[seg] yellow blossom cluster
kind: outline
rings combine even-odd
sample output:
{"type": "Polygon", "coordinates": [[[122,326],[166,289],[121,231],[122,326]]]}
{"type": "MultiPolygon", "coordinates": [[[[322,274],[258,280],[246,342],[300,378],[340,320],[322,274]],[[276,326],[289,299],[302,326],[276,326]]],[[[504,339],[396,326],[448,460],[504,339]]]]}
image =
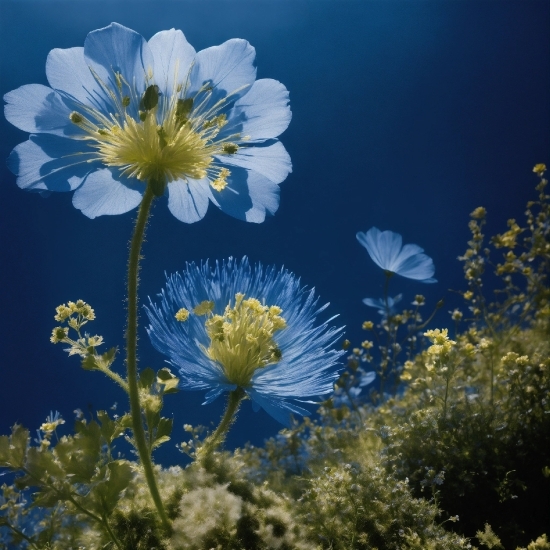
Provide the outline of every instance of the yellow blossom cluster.
{"type": "Polygon", "coordinates": [[[427,351],[428,355],[435,359],[440,361],[448,358],[453,348],[456,344],[456,342],[448,338],[448,329],[435,329],[433,330],[429,330],[423,334],[431,340],[432,344],[427,351]]]}

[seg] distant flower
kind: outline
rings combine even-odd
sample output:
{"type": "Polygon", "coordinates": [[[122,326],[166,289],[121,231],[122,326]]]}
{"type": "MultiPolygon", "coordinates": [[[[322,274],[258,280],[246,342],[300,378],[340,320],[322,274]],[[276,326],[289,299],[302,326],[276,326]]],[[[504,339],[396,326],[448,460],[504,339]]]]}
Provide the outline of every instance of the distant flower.
{"type": "Polygon", "coordinates": [[[277,271],[275,267],[251,266],[246,257],[240,263],[232,258],[212,268],[207,262],[199,266],[191,263],[183,273],[170,276],[157,304],[151,302],[147,310],[150,322],[148,333],[155,348],[168,357],[168,362],[179,371],[182,389],[191,390],[208,390],[205,403],[210,403],[222,393],[242,388],[253,402],[255,409],[262,408],[281,423],[289,426],[291,413],[307,415],[308,411],[294,402],[311,402],[304,399],[331,393],[337,377],[337,361],[344,352],[330,349],[343,330],[332,327],[329,320],[316,326],[315,319],[327,306],[318,307],[314,291],[301,287],[299,279],[286,270],[277,271]],[[189,315],[182,315],[182,310],[188,311],[189,315]]]}
{"type": "Polygon", "coordinates": [[[394,306],[402,299],[402,294],[398,294],[394,298],[388,297],[387,304],[383,298],[366,298],[362,300],[364,304],[370,307],[376,308],[381,315],[385,315],[389,312],[390,315],[394,314],[395,310],[394,306]]]}
{"type": "Polygon", "coordinates": [[[9,157],[8,166],[16,174],[19,187],[33,191],[75,191],[72,203],[88,217],[124,213],[139,205],[148,181],[157,195],[167,194],[169,211],[177,218],[189,224],[204,217],[210,201],[229,215],[251,222],[263,222],[266,212],[275,213],[279,203],[279,185],[291,170],[290,159],[282,144],[275,138],[288,127],[291,116],[286,88],[279,82],[269,79],[256,80],[255,51],[245,40],[234,39],[196,53],[179,30],[160,31],[147,42],[141,35],[119,24],[113,23],[88,34],[83,48],[53,49],[47,57],[46,74],[51,88],[38,84],[25,85],[5,95],[5,115],[8,121],[31,135],[29,140],[17,146],[9,157]]]}
{"type": "Polygon", "coordinates": [[[423,253],[423,248],[413,244],[402,245],[402,236],[391,231],[381,231],[375,227],[365,232],[358,232],[356,236],[361,245],[365,247],[372,260],[382,269],[387,272],[426,283],[433,283],[438,282],[432,277],[435,269],[432,259],[423,253]]]}

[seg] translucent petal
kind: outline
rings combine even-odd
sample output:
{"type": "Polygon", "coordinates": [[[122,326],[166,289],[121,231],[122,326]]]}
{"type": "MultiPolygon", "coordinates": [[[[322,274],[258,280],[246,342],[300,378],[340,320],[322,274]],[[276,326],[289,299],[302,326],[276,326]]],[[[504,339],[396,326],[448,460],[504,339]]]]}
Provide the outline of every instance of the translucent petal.
{"type": "Polygon", "coordinates": [[[238,219],[259,224],[265,220],[266,212],[274,215],[279,205],[279,186],[257,172],[245,170],[241,168],[232,168],[227,187],[221,192],[213,191],[212,200],[224,212],[238,219]]]}
{"type": "Polygon", "coordinates": [[[103,215],[114,215],[126,213],[140,204],[145,186],[141,183],[134,179],[130,185],[129,180],[119,176],[115,177],[111,170],[105,168],[96,171],[87,176],[82,184],[75,192],[73,196],[73,205],[89,218],[94,218],[103,215]]]}
{"type": "Polygon", "coordinates": [[[219,161],[230,166],[238,166],[249,170],[253,170],[264,176],[274,183],[280,183],[285,179],[292,170],[292,166],[290,158],[285,148],[278,140],[265,145],[260,145],[249,147],[240,147],[236,154],[228,155],[218,156],[219,161]]]}
{"type": "MultiPolygon", "coordinates": [[[[431,258],[424,254],[417,254],[410,256],[400,263],[395,271],[400,275],[408,278],[422,281],[431,279],[435,271],[435,267],[431,258]]],[[[435,280],[431,280],[428,282],[436,282],[435,280]]]]}
{"type": "Polygon", "coordinates": [[[250,136],[250,142],[278,137],[289,125],[292,116],[289,105],[289,93],[285,86],[276,80],[268,79],[260,79],[255,82],[247,93],[237,101],[228,116],[229,121],[226,132],[231,132],[238,121],[241,135],[250,136]]]}
{"type": "Polygon", "coordinates": [[[76,189],[88,173],[96,168],[87,161],[91,154],[84,151],[85,146],[84,142],[59,137],[47,134],[31,135],[30,139],[16,146],[10,155],[7,162],[9,168],[17,177],[17,184],[20,188],[28,190],[70,191],[76,189]]]}
{"type": "Polygon", "coordinates": [[[202,180],[189,180],[189,182],[178,180],[169,183],[167,187],[168,191],[168,206],[170,211],[177,219],[186,223],[193,223],[203,218],[207,212],[209,201],[211,194],[209,187],[209,180],[206,178],[202,180]]]}
{"type": "Polygon", "coordinates": [[[72,111],[55,91],[48,87],[37,84],[31,84],[22,86],[4,95],[4,99],[7,103],[4,108],[5,117],[11,124],[24,131],[31,133],[48,133],[61,136],[68,136],[81,135],[82,131],[70,121],[69,116],[72,111]]]}
{"type": "Polygon", "coordinates": [[[238,89],[245,87],[236,97],[237,98],[247,92],[254,82],[256,77],[256,69],[254,65],[255,55],[255,50],[246,40],[238,39],[231,39],[220,45],[205,49],[197,53],[190,77],[190,93],[195,93],[205,84],[209,84],[214,88],[230,93],[238,89]]]}
{"type": "Polygon", "coordinates": [[[179,30],[170,29],[172,30],[162,31],[156,34],[150,39],[148,43],[154,58],[154,80],[164,94],[168,96],[174,92],[176,82],[179,84],[184,84],[187,78],[195,56],[195,50],[187,41],[183,33],[179,30]]]}
{"type": "Polygon", "coordinates": [[[154,63],[154,57],[145,39],[138,33],[117,23],[113,23],[106,27],[90,32],[85,39],[84,48],[85,59],[97,74],[99,78],[113,90],[117,90],[117,85],[114,73],[120,73],[130,87],[124,85],[123,92],[131,97],[134,93],[140,94],[145,90],[147,73],[153,73],[154,63]]]}
{"type": "Polygon", "coordinates": [[[46,64],[46,74],[51,87],[64,93],[85,105],[90,106],[106,114],[112,110],[112,103],[92,74],[84,56],[84,47],[75,47],[67,49],[54,49],[49,52],[46,64]]]}
{"type": "Polygon", "coordinates": [[[287,427],[291,426],[291,415],[292,413],[304,416],[308,416],[311,414],[308,410],[298,406],[291,402],[280,400],[273,396],[265,395],[261,394],[253,389],[248,389],[247,393],[253,401],[267,412],[268,414],[287,427]]]}

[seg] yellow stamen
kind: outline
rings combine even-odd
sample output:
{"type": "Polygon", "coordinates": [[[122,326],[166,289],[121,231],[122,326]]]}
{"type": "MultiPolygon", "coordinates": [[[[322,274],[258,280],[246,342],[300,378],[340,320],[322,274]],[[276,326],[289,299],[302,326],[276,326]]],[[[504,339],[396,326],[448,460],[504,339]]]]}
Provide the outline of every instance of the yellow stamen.
{"type": "Polygon", "coordinates": [[[282,313],[281,307],[262,305],[260,301],[254,298],[245,299],[244,294],[236,293],[233,308],[230,303],[226,307],[223,315],[212,315],[205,321],[205,327],[211,341],[210,346],[202,349],[206,355],[222,367],[229,381],[240,386],[245,387],[249,384],[254,373],[258,369],[278,362],[282,359],[282,354],[274,338],[276,332],[286,327],[286,320],[278,314],[282,313]]]}

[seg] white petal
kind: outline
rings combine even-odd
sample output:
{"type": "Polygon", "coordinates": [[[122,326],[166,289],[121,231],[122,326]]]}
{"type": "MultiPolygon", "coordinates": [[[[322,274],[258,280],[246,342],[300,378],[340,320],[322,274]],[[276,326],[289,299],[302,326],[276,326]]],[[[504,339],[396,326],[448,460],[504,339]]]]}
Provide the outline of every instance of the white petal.
{"type": "Polygon", "coordinates": [[[83,133],[69,118],[71,111],[58,94],[50,88],[39,84],[31,84],[22,86],[4,95],[6,103],[4,110],[6,119],[17,128],[30,133],[48,133],[61,136],[68,135],[79,135],[83,133]]]}
{"type": "Polygon", "coordinates": [[[228,155],[218,156],[219,161],[230,166],[237,166],[256,171],[275,183],[279,183],[283,181],[292,170],[292,166],[290,157],[282,144],[278,141],[267,146],[262,146],[240,147],[236,154],[228,155]]]}
{"type": "Polygon", "coordinates": [[[93,76],[85,59],[83,46],[66,49],[54,49],[50,51],[46,64],[46,74],[51,87],[67,94],[81,103],[96,108],[104,113],[108,112],[107,106],[111,106],[112,102],[106,95],[101,87],[93,76]]]}
{"type": "MultiPolygon", "coordinates": [[[[244,86],[251,87],[256,77],[256,70],[254,66],[255,50],[247,41],[240,39],[231,39],[220,45],[208,48],[197,53],[190,77],[190,93],[196,92],[204,83],[209,81],[214,88],[230,93],[244,86]]],[[[240,95],[246,93],[247,87],[240,95]]]]}
{"type": "Polygon", "coordinates": [[[116,23],[113,23],[107,27],[90,32],[85,39],[84,52],[87,63],[91,65],[103,82],[108,84],[112,91],[117,91],[116,81],[114,77],[116,72],[119,72],[130,86],[132,90],[139,94],[145,90],[147,74],[153,71],[154,65],[153,55],[146,41],[141,35],[130,29],[116,23]]]}
{"type": "Polygon", "coordinates": [[[195,56],[195,50],[187,41],[183,33],[179,30],[170,29],[172,30],[162,31],[156,34],[150,39],[148,43],[154,58],[154,81],[160,88],[162,92],[168,96],[175,90],[175,84],[185,83],[187,77],[195,56]]]}
{"type": "Polygon", "coordinates": [[[228,185],[223,191],[219,192],[214,191],[212,197],[213,202],[224,212],[236,218],[249,222],[260,223],[264,221],[267,212],[274,215],[279,205],[279,186],[257,172],[236,168],[228,179],[228,185]]]}
{"type": "Polygon", "coordinates": [[[93,218],[103,215],[114,215],[126,213],[140,204],[145,185],[137,180],[133,180],[139,188],[130,187],[126,182],[130,180],[115,179],[110,169],[100,169],[90,174],[76,191],[73,196],[73,205],[89,218],[93,218]]]}
{"type": "Polygon", "coordinates": [[[78,141],[45,134],[39,135],[31,135],[30,139],[16,146],[8,158],[8,167],[17,176],[17,184],[20,188],[29,190],[70,191],[79,186],[86,174],[95,168],[87,162],[89,155],[84,151],[85,143],[78,141]]]}
{"type": "Polygon", "coordinates": [[[228,116],[229,126],[233,119],[241,122],[241,135],[250,136],[251,141],[274,138],[281,134],[288,126],[292,117],[289,105],[289,94],[285,86],[276,80],[268,79],[260,79],[254,83],[248,92],[236,102],[233,109],[228,116]]]}
{"type": "Polygon", "coordinates": [[[202,180],[191,180],[188,182],[181,180],[172,181],[168,185],[168,206],[171,213],[178,219],[186,223],[193,223],[200,220],[205,216],[208,207],[210,194],[209,185],[209,180],[205,178],[202,180]]]}

